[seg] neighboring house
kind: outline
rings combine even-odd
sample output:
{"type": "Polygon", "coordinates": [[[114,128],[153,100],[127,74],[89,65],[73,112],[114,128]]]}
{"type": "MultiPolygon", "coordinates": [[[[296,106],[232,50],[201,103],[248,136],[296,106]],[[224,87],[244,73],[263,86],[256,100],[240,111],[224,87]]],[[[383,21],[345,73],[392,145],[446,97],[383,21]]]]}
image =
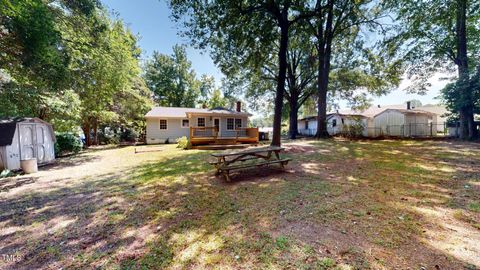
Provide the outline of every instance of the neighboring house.
{"type": "Polygon", "coordinates": [[[38,118],[10,118],[8,119],[0,119],[0,172],[4,169],[14,170],[21,169],[21,160],[37,159],[37,164],[44,164],[49,163],[55,160],[54,146],[56,139],[52,126],[48,123],[38,118]]]}
{"type": "Polygon", "coordinates": [[[414,109],[388,109],[374,116],[374,128],[381,128],[380,134],[382,135],[406,137],[427,136],[436,136],[437,131],[436,126],[437,117],[436,114],[425,111],[414,109]]]}
{"type": "MultiPolygon", "coordinates": [[[[327,114],[327,130],[330,135],[337,135],[347,131],[347,127],[350,126],[356,125],[359,123],[366,127],[368,124],[368,118],[361,115],[355,114],[342,114],[337,112],[327,114]]],[[[318,117],[314,116],[303,118],[298,120],[298,130],[301,135],[312,136],[316,135],[317,129],[317,118],[318,117]]],[[[368,136],[368,129],[364,129],[362,133],[363,136],[368,136]]]]}
{"type": "Polygon", "coordinates": [[[428,104],[430,105],[425,105],[415,108],[417,109],[433,113],[437,115],[437,120],[436,124],[438,133],[439,132],[446,132],[447,126],[447,116],[449,112],[445,106],[439,105],[434,105],[428,104]]]}
{"type": "MultiPolygon", "coordinates": [[[[428,110],[423,110],[422,107],[412,108],[408,102],[406,105],[372,106],[366,110],[360,111],[351,110],[339,111],[327,115],[327,129],[330,135],[345,133],[352,124],[361,124],[364,128],[362,134],[367,137],[388,136],[403,136],[407,137],[414,136],[436,136],[437,132],[444,132],[444,122],[438,123],[436,111],[444,113],[440,106],[435,106],[431,105],[427,106],[428,110]]],[[[305,135],[314,135],[317,130],[317,117],[306,117],[308,118],[299,119],[298,124],[299,133],[305,135]]]]}
{"type": "Polygon", "coordinates": [[[327,116],[327,130],[330,135],[335,135],[345,133],[352,127],[357,125],[361,125],[364,127],[361,135],[366,137],[368,134],[368,118],[362,115],[358,114],[350,114],[332,113],[327,116]]]}
{"type": "Polygon", "coordinates": [[[149,144],[154,144],[170,142],[174,142],[179,138],[185,136],[194,144],[218,143],[222,140],[227,143],[249,142],[253,141],[258,142],[258,128],[247,128],[249,118],[251,114],[241,111],[241,105],[238,101],[236,110],[232,110],[220,107],[211,109],[203,108],[161,107],[155,107],[145,115],[147,127],[146,130],[146,142],[149,144]]]}
{"type": "Polygon", "coordinates": [[[317,117],[315,116],[310,116],[298,120],[298,124],[297,125],[299,134],[309,136],[313,136],[316,134],[317,128],[317,117]]]}

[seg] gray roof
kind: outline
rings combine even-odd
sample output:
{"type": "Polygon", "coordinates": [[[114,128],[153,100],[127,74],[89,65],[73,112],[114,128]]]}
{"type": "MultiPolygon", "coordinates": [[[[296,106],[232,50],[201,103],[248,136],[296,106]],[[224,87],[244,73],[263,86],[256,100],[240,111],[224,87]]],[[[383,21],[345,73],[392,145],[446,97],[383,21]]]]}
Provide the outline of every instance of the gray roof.
{"type": "Polygon", "coordinates": [[[32,123],[43,123],[47,125],[51,134],[52,139],[55,143],[56,139],[55,134],[54,134],[52,126],[48,123],[38,118],[24,118],[17,117],[13,118],[4,118],[0,119],[0,146],[12,145],[13,137],[14,136],[17,125],[17,123],[25,122],[32,123]]]}
{"type": "Polygon", "coordinates": [[[218,115],[231,115],[246,116],[250,116],[250,114],[245,112],[239,112],[232,110],[224,108],[219,107],[211,109],[195,108],[173,107],[155,107],[145,115],[146,118],[151,117],[155,117],[178,118],[183,118],[189,116],[186,114],[196,114],[203,115],[207,114],[218,115]]]}

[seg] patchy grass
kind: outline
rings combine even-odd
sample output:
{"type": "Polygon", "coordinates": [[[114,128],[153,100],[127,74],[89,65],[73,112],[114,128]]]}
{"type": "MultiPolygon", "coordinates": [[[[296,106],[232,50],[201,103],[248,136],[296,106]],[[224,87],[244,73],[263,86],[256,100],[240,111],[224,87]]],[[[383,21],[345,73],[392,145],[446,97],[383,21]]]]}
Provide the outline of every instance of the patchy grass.
{"type": "Polygon", "coordinates": [[[209,269],[400,269],[425,267],[429,269],[459,269],[480,266],[480,148],[478,144],[449,141],[363,141],[324,140],[286,142],[286,155],[293,159],[286,172],[274,169],[248,170],[233,175],[233,183],[227,183],[213,175],[213,170],[207,162],[212,152],[191,150],[183,151],[172,145],[144,147],[135,155],[133,147],[91,151],[75,157],[66,158],[34,175],[12,177],[0,180],[0,255],[18,255],[21,259],[17,261],[0,261],[0,268],[13,269],[59,268],[79,269],[88,268],[113,269],[209,269]]]}

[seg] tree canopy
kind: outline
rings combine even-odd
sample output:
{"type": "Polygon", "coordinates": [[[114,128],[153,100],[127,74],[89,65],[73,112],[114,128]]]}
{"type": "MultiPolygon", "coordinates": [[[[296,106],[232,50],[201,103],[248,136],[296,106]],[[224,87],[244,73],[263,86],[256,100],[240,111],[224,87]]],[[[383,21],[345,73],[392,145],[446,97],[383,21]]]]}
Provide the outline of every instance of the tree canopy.
{"type": "Polygon", "coordinates": [[[188,60],[186,50],[184,46],[174,45],[172,55],[161,54],[155,51],[152,57],[145,66],[145,80],[148,87],[153,91],[155,101],[162,106],[187,107],[194,107],[199,99],[201,94],[206,94],[210,91],[206,81],[203,85],[197,80],[195,71],[192,68],[192,63],[188,60]]]}
{"type": "Polygon", "coordinates": [[[133,125],[139,118],[139,114],[144,114],[152,104],[149,100],[151,95],[139,76],[140,72],[139,62],[140,50],[137,45],[137,37],[119,20],[110,16],[97,0],[58,0],[53,4],[40,0],[17,1],[13,0],[2,0],[0,23],[0,46],[2,53],[0,60],[0,72],[1,76],[0,101],[0,116],[22,116],[39,117],[53,123],[56,130],[76,132],[81,125],[87,139],[87,144],[97,143],[97,128],[102,124],[115,122],[126,126],[133,125]]]}

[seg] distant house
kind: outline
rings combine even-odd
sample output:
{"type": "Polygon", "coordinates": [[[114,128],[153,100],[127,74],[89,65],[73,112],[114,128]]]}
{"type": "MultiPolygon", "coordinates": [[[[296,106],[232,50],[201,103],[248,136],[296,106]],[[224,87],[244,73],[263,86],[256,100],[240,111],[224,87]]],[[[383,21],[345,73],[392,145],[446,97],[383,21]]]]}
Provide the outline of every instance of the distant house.
{"type": "MultiPolygon", "coordinates": [[[[327,130],[330,135],[336,135],[340,134],[344,132],[347,126],[350,126],[359,122],[366,127],[368,126],[368,118],[362,115],[356,114],[346,114],[337,112],[327,114],[327,130]]],[[[298,120],[298,130],[300,134],[308,136],[312,136],[316,134],[317,130],[317,116],[311,116],[304,118],[298,120]]],[[[365,128],[362,134],[364,136],[368,136],[368,129],[365,128]]]]}
{"type": "Polygon", "coordinates": [[[251,114],[241,111],[241,103],[237,101],[236,110],[232,110],[220,107],[211,109],[203,108],[163,107],[155,107],[145,115],[147,127],[146,130],[146,142],[149,144],[154,144],[170,142],[174,142],[179,138],[185,136],[190,139],[192,144],[196,144],[229,143],[233,144],[238,143],[254,143],[258,142],[258,128],[248,128],[248,121],[251,114]]]}
{"type": "Polygon", "coordinates": [[[55,160],[54,146],[56,139],[52,126],[48,123],[38,118],[9,118],[7,119],[0,119],[0,172],[4,169],[15,170],[20,169],[22,160],[36,159],[38,164],[44,164],[49,163],[55,160]]]}
{"type": "MultiPolygon", "coordinates": [[[[443,114],[447,111],[440,106],[432,106],[434,105],[425,106],[426,110],[422,107],[412,108],[408,102],[406,105],[373,106],[365,110],[361,111],[349,110],[339,111],[327,114],[327,129],[330,135],[345,133],[347,128],[354,124],[359,124],[363,126],[363,130],[362,135],[366,137],[389,136],[411,137],[420,136],[435,136],[439,132],[444,132],[444,127],[445,119],[441,118],[441,123],[438,122],[438,115],[435,111],[443,114]]],[[[298,121],[299,134],[310,135],[314,135],[317,130],[316,117],[306,117],[298,121]]]]}

